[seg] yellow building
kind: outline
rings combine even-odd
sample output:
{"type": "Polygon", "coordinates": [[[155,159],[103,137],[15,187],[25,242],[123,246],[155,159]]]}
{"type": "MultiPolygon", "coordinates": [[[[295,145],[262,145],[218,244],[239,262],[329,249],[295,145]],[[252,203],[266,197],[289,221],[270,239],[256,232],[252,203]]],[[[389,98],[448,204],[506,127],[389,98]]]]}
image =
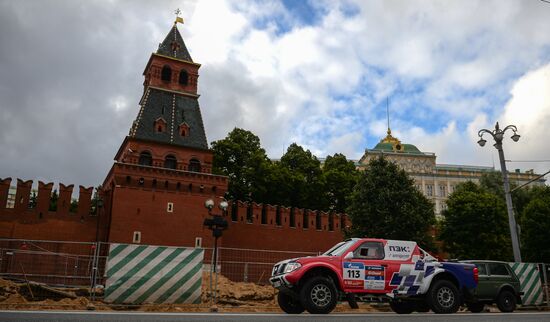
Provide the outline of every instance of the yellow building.
{"type": "MultiPolygon", "coordinates": [[[[365,153],[357,163],[358,169],[363,170],[368,166],[369,161],[382,155],[402,168],[414,179],[417,189],[424,193],[427,198],[433,201],[436,215],[439,215],[446,207],[446,201],[449,194],[453,192],[456,186],[461,183],[468,181],[479,182],[479,179],[484,173],[496,171],[494,167],[444,164],[436,164],[436,153],[424,152],[420,151],[417,147],[411,144],[404,144],[398,139],[391,135],[391,131],[388,127],[387,136],[380,141],[373,149],[366,149],[365,153]]],[[[523,184],[539,176],[531,170],[522,172],[517,168],[513,173],[509,173],[510,182],[519,185],[523,184]]],[[[542,178],[529,184],[530,186],[539,185],[544,185],[545,180],[542,178]]]]}

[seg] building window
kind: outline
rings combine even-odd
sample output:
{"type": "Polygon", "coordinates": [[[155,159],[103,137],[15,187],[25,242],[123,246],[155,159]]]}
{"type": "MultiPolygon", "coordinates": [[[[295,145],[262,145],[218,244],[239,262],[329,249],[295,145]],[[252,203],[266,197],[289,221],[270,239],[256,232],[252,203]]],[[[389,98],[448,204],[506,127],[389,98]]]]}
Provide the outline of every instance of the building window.
{"type": "Polygon", "coordinates": [[[439,185],[439,196],[442,197],[446,197],[446,186],[444,185],[439,185]]]}
{"type": "Polygon", "coordinates": [[[177,167],[177,160],[175,156],[173,155],[167,155],[164,162],[164,167],[170,169],[176,169],[177,167]]]}
{"type": "Polygon", "coordinates": [[[426,186],[426,195],[429,196],[433,196],[433,185],[429,184],[427,185],[426,186]]]}
{"type": "Polygon", "coordinates": [[[141,243],[141,232],[139,231],[134,231],[133,235],[133,239],[132,242],[135,243],[141,243]]]}
{"type": "Polygon", "coordinates": [[[181,70],[179,74],[179,84],[183,85],[187,85],[188,83],[188,74],[186,70],[181,70]]]}
{"type": "Polygon", "coordinates": [[[180,124],[179,128],[179,132],[182,137],[188,136],[189,134],[189,127],[185,122],[181,124],[180,124]]]}
{"type": "Polygon", "coordinates": [[[159,118],[155,120],[154,125],[155,131],[160,133],[165,132],[166,128],[166,121],[161,117],[159,117],[159,118]]]}
{"type": "Polygon", "coordinates": [[[188,171],[197,172],[201,172],[201,165],[199,160],[193,158],[189,161],[188,170],[188,171]]]}
{"type": "Polygon", "coordinates": [[[150,166],[152,165],[152,158],[151,153],[147,151],[144,151],[140,153],[139,162],[137,162],[141,165],[150,166]]]}
{"type": "Polygon", "coordinates": [[[200,237],[196,237],[195,240],[195,248],[201,248],[202,246],[202,238],[200,237]]]}
{"type": "Polygon", "coordinates": [[[161,72],[161,80],[165,81],[169,81],[171,80],[171,76],[172,72],[170,67],[168,65],[164,65],[161,72]]]}
{"type": "Polygon", "coordinates": [[[168,202],[167,205],[167,212],[172,213],[173,211],[173,204],[172,202],[168,202]]]}

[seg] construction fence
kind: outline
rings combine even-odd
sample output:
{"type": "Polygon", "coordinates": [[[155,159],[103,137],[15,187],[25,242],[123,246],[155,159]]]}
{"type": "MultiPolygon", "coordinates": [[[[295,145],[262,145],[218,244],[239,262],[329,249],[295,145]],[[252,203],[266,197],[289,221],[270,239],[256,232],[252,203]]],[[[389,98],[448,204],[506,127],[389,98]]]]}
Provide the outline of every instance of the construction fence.
{"type": "MultiPolygon", "coordinates": [[[[159,303],[200,303],[202,278],[214,267],[212,248],[189,248],[125,244],[32,240],[0,239],[0,278],[18,282],[26,286],[21,288],[26,298],[36,301],[66,297],[64,290],[70,289],[73,294],[93,300],[103,300],[109,303],[122,304],[159,303]]],[[[284,259],[317,255],[317,253],[231,248],[219,247],[216,269],[223,277],[235,282],[246,282],[261,285],[267,285],[274,264],[284,259]]],[[[550,264],[517,263],[510,263],[522,282],[522,290],[525,295],[524,302],[529,305],[550,305],[548,300],[550,289],[550,264]]],[[[213,293],[211,287],[207,289],[209,295],[213,293]]],[[[3,296],[0,291],[0,308],[3,296]]]]}
{"type": "MultiPolygon", "coordinates": [[[[0,278],[26,284],[25,290],[35,300],[53,299],[57,295],[64,297],[63,292],[55,293],[58,289],[69,289],[91,300],[105,300],[110,303],[130,303],[135,300],[139,303],[197,303],[201,300],[196,287],[202,283],[200,277],[214,268],[212,248],[187,248],[126,244],[8,239],[0,239],[0,278]],[[194,289],[194,294],[185,293],[185,289],[194,289]],[[179,288],[169,286],[179,284],[179,288]]],[[[219,273],[231,281],[267,285],[273,265],[279,261],[290,258],[317,255],[317,253],[229,248],[219,247],[216,268],[219,273]]]]}

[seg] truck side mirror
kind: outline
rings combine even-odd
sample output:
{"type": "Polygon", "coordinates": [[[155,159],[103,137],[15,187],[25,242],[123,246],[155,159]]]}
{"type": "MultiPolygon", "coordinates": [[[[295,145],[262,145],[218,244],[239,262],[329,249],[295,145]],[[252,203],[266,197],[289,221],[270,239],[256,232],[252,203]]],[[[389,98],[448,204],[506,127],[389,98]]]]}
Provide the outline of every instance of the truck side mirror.
{"type": "Polygon", "coordinates": [[[344,258],[344,259],[348,260],[346,259],[352,259],[354,258],[353,253],[354,252],[350,252],[346,254],[344,258]]]}

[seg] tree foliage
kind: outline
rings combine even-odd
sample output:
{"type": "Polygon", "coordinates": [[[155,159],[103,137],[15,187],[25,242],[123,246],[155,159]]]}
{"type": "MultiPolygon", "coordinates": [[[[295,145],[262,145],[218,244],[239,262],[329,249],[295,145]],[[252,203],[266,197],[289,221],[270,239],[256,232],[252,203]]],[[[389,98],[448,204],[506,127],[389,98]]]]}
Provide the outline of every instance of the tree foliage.
{"type": "Polygon", "coordinates": [[[213,173],[229,176],[228,198],[238,200],[247,201],[266,202],[268,198],[267,183],[267,178],[269,177],[270,161],[267,157],[265,150],[261,147],[259,138],[251,132],[243,129],[235,128],[224,139],[212,142],[212,149],[214,153],[213,166],[213,173]]]}
{"type": "Polygon", "coordinates": [[[521,219],[522,260],[530,262],[541,262],[550,263],[550,186],[533,188],[531,192],[532,198],[523,211],[521,219]]]}
{"type": "Polygon", "coordinates": [[[414,181],[401,169],[395,164],[382,157],[370,160],[366,171],[360,175],[359,181],[352,193],[350,206],[348,208],[348,214],[352,222],[351,235],[361,237],[375,237],[393,239],[414,240],[425,247],[432,248],[432,240],[429,230],[435,222],[433,204],[414,187],[414,181]]]}
{"type": "Polygon", "coordinates": [[[512,257],[510,235],[505,203],[501,198],[485,188],[472,182],[468,182],[458,185],[447,201],[447,208],[443,213],[443,219],[439,238],[443,243],[443,248],[452,258],[470,259],[510,260],[512,257]]]}
{"type": "Polygon", "coordinates": [[[327,156],[323,168],[323,174],[325,186],[325,191],[329,209],[339,213],[344,213],[349,204],[353,190],[359,178],[359,171],[357,170],[353,161],[348,161],[344,155],[338,153],[331,156],[327,156]]]}
{"type": "Polygon", "coordinates": [[[323,210],[327,208],[327,203],[326,198],[323,198],[324,194],[324,183],[322,175],[321,164],[319,160],[309,150],[305,150],[300,146],[293,142],[288,148],[286,152],[281,158],[279,166],[287,169],[290,174],[291,189],[288,193],[290,198],[290,206],[303,208],[323,210]]]}

